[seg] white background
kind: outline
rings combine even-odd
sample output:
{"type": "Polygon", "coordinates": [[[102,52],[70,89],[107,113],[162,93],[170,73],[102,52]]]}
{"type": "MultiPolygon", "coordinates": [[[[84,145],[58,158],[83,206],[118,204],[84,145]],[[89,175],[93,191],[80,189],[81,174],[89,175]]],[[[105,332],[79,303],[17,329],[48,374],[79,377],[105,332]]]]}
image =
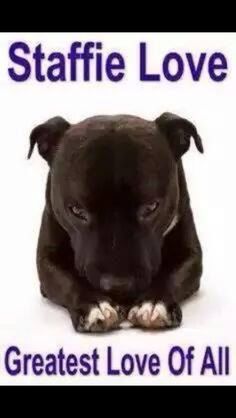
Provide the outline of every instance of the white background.
{"type": "MultiPolygon", "coordinates": [[[[235,132],[236,38],[235,34],[78,34],[0,34],[0,106],[1,112],[0,193],[1,198],[0,219],[0,383],[73,384],[103,383],[132,384],[176,384],[180,383],[197,384],[228,384],[236,382],[236,353],[235,330],[236,325],[235,228],[236,224],[235,173],[236,144],[235,132]],[[152,120],[164,111],[171,111],[188,118],[195,123],[203,140],[205,154],[201,156],[193,145],[184,158],[184,162],[196,225],[203,248],[204,260],[204,271],[200,294],[183,306],[183,326],[173,331],[148,333],[137,330],[126,330],[107,335],[95,336],[76,334],[73,330],[68,313],[44,300],[40,297],[35,261],[37,240],[44,200],[47,165],[35,152],[30,162],[26,159],[29,143],[29,135],[32,128],[52,116],[60,115],[72,122],[97,114],[131,113],[152,120]],[[126,61],[126,78],[118,84],[107,81],[85,83],[81,82],[41,83],[32,80],[22,83],[14,83],[8,76],[7,69],[9,65],[8,50],[11,43],[17,41],[25,41],[33,48],[41,42],[46,54],[57,50],[67,53],[72,41],[102,41],[104,54],[117,50],[122,53],[126,61]],[[11,345],[16,345],[24,352],[56,353],[61,346],[67,352],[81,353],[89,352],[97,346],[102,356],[108,344],[113,347],[117,366],[123,352],[156,353],[160,355],[163,365],[160,376],[128,377],[113,378],[104,376],[85,378],[80,376],[61,378],[18,377],[12,378],[5,373],[3,365],[5,349],[11,345]],[[218,51],[224,53],[228,61],[229,68],[226,80],[217,84],[209,78],[206,65],[200,82],[192,82],[187,66],[185,75],[181,81],[174,83],[163,80],[158,83],[139,82],[139,45],[142,41],[148,44],[148,68],[152,71],[160,71],[163,57],[170,51],[181,53],[192,52],[196,60],[201,52],[207,52],[207,60],[211,54],[218,51]],[[231,374],[227,377],[198,376],[203,351],[208,344],[216,350],[219,345],[229,345],[231,352],[231,374]],[[192,345],[196,348],[193,376],[171,377],[165,364],[169,349],[174,345],[185,347],[192,345]]],[[[101,370],[106,365],[103,360],[101,370]]]]}

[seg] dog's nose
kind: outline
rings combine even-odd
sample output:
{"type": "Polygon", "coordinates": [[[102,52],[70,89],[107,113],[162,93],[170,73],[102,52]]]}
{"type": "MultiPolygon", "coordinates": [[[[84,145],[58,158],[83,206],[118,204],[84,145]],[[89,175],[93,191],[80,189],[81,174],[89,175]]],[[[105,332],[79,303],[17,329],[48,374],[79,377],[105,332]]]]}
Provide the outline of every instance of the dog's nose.
{"type": "Polygon", "coordinates": [[[123,292],[127,292],[131,291],[134,285],[134,279],[131,277],[118,277],[110,275],[105,275],[101,277],[100,282],[100,288],[104,291],[108,292],[112,291],[120,293],[123,292]]]}

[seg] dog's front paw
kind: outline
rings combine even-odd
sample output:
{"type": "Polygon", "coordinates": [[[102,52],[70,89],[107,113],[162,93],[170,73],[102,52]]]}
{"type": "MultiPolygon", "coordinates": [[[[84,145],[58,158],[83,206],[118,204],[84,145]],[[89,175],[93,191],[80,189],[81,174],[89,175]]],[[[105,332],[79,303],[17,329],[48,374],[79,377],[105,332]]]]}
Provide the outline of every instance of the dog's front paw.
{"type": "Polygon", "coordinates": [[[78,309],[71,312],[71,316],[74,327],[76,331],[83,332],[104,332],[118,328],[120,323],[123,319],[123,312],[121,308],[117,306],[112,306],[108,301],[102,301],[96,304],[85,304],[81,305],[78,309]]]}
{"type": "Polygon", "coordinates": [[[128,315],[128,319],[133,325],[137,327],[153,329],[164,328],[172,328],[180,326],[182,319],[182,313],[179,305],[175,303],[168,305],[161,301],[153,302],[149,301],[145,301],[138,305],[131,308],[128,315]]]}

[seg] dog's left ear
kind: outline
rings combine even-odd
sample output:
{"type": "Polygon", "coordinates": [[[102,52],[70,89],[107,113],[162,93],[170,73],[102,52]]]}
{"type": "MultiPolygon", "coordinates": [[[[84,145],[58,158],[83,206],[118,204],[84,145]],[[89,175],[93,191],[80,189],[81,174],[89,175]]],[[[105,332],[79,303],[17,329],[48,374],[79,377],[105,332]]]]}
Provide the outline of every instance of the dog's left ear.
{"type": "Polygon", "coordinates": [[[28,154],[28,159],[30,158],[33,152],[35,144],[37,143],[38,147],[39,154],[47,161],[49,165],[52,161],[54,155],[58,147],[60,140],[67,129],[71,126],[66,120],[61,117],[57,116],[50,119],[44,123],[37,126],[33,129],[30,135],[30,146],[28,154]]]}
{"type": "Polygon", "coordinates": [[[202,141],[199,135],[195,126],[189,121],[177,115],[171,113],[165,112],[159,117],[155,121],[159,128],[164,134],[173,153],[176,160],[177,160],[189,149],[190,145],[190,140],[192,136],[196,146],[199,152],[203,153],[203,148],[202,141]]]}

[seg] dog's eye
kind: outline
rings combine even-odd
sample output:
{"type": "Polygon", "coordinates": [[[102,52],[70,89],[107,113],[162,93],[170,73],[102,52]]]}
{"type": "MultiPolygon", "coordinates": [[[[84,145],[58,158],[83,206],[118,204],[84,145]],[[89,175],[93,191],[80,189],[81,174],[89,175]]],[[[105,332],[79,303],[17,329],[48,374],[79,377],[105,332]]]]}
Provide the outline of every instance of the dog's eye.
{"type": "Polygon", "coordinates": [[[69,208],[73,215],[80,219],[83,223],[88,223],[90,218],[89,213],[83,208],[77,205],[70,205],[69,208]]]}
{"type": "Polygon", "coordinates": [[[151,202],[153,203],[141,205],[138,211],[138,216],[139,220],[144,221],[153,215],[157,210],[160,204],[160,202],[156,200],[157,201],[151,202]]]}

